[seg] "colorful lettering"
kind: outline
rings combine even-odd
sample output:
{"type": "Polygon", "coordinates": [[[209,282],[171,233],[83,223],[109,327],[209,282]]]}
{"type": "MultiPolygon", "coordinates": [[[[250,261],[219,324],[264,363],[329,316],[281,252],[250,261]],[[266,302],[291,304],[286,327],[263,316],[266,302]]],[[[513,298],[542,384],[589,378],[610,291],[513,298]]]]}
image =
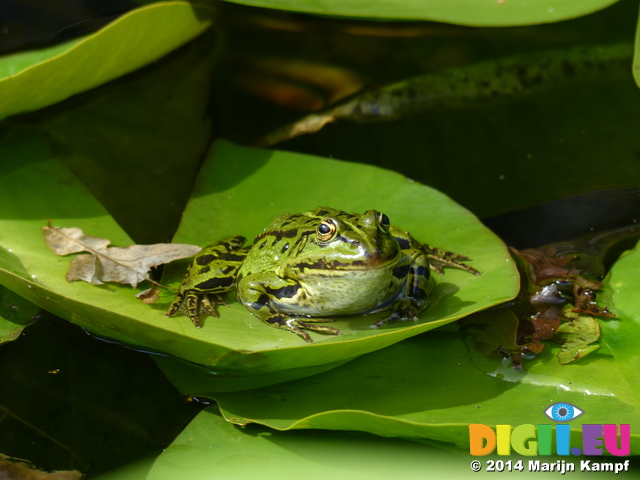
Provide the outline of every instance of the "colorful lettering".
{"type": "Polygon", "coordinates": [[[538,438],[538,455],[552,455],[552,425],[548,424],[542,424],[537,426],[538,438]]]}
{"type": "Polygon", "coordinates": [[[599,424],[585,424],[582,426],[583,430],[583,455],[596,456],[603,455],[602,447],[603,425],[599,424]]]}
{"type": "Polygon", "coordinates": [[[488,455],[494,451],[496,444],[496,436],[493,429],[483,424],[470,424],[469,427],[470,449],[470,454],[476,456],[483,456],[488,455]]]}
{"type": "Polygon", "coordinates": [[[497,455],[510,455],[511,451],[511,446],[510,442],[511,438],[511,425],[496,425],[497,443],[497,455]]]}
{"type": "Polygon", "coordinates": [[[567,424],[557,424],[556,427],[556,451],[557,455],[562,455],[566,456],[570,454],[570,446],[571,426],[567,424]]]}
{"type": "Polygon", "coordinates": [[[605,449],[611,454],[617,456],[630,456],[630,424],[623,424],[619,425],[620,431],[620,447],[618,447],[616,439],[617,439],[617,430],[615,424],[603,424],[604,438],[605,449]]]}
{"type": "Polygon", "coordinates": [[[511,444],[516,453],[525,456],[535,456],[537,453],[538,442],[536,439],[536,426],[531,424],[525,424],[516,426],[511,434],[511,444]]]}

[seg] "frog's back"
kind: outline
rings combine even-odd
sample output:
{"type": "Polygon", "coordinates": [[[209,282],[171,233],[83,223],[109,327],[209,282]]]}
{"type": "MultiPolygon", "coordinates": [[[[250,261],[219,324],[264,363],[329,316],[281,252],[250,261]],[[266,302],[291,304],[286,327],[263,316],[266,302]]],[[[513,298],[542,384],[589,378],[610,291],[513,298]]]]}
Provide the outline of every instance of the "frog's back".
{"type": "Polygon", "coordinates": [[[240,275],[244,276],[267,271],[273,271],[286,262],[289,258],[298,256],[304,249],[310,237],[314,234],[318,219],[314,212],[281,215],[275,218],[267,228],[255,238],[252,246],[243,264],[240,275]]]}

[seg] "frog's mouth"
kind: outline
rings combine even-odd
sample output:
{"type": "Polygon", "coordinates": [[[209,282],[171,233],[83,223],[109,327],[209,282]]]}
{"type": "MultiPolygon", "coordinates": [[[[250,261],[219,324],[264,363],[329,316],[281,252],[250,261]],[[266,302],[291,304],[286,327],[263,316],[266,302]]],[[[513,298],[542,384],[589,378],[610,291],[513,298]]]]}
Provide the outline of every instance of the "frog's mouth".
{"type": "Polygon", "coordinates": [[[319,258],[313,262],[296,264],[301,271],[309,270],[316,271],[360,271],[384,269],[397,262],[400,253],[397,252],[393,255],[386,256],[384,255],[349,261],[344,261],[336,259],[332,260],[327,260],[323,258],[319,258]]]}

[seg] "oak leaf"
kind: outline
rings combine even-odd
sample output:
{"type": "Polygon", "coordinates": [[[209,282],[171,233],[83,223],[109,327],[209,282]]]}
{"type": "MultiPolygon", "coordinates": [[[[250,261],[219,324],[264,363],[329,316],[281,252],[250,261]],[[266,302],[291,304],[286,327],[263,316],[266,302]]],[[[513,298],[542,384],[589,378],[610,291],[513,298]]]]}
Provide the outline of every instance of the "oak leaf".
{"type": "Polygon", "coordinates": [[[131,285],[135,289],[140,282],[146,280],[156,284],[149,276],[149,270],[153,267],[179,259],[193,256],[200,251],[202,247],[185,244],[169,244],[135,245],[124,247],[109,247],[111,242],[107,239],[87,235],[79,228],[70,228],[52,227],[50,222],[47,227],[42,227],[44,239],[48,247],[58,255],[64,255],[87,252],[74,258],[66,275],[66,281],[82,280],[97,285],[107,282],[114,282],[131,285]]]}

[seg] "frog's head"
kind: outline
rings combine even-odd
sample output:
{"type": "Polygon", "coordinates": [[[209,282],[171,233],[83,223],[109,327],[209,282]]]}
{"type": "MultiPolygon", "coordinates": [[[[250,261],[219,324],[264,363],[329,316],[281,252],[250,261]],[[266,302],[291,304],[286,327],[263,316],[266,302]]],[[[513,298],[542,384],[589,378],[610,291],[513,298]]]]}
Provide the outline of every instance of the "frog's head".
{"type": "Polygon", "coordinates": [[[353,270],[377,268],[382,268],[395,262],[400,254],[400,247],[398,243],[389,232],[390,224],[389,218],[383,213],[371,209],[362,215],[356,215],[328,208],[318,208],[314,213],[317,219],[315,231],[306,247],[304,256],[318,257],[324,264],[324,268],[336,270],[353,270]]]}

